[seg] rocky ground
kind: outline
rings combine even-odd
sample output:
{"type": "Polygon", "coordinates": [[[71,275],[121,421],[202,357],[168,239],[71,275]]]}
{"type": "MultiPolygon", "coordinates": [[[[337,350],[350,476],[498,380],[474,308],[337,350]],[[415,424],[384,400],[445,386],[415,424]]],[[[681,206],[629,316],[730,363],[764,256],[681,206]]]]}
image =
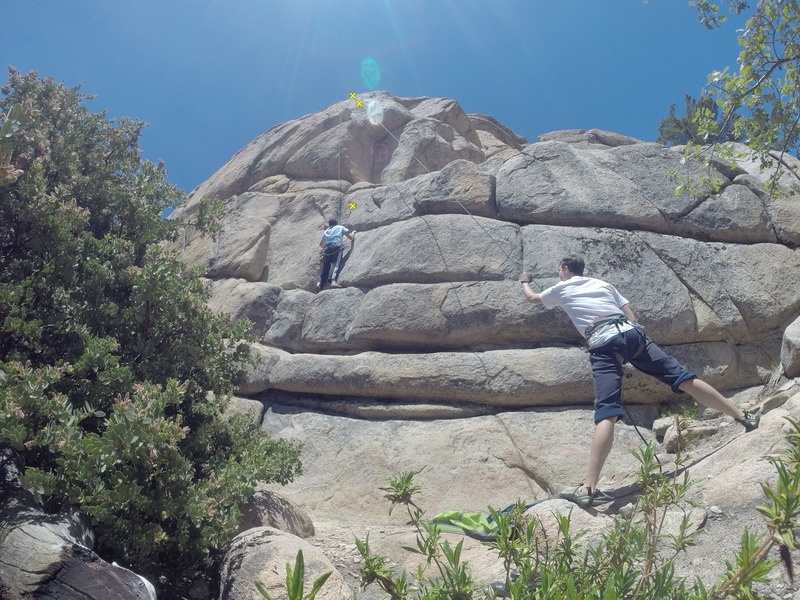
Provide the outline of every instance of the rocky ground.
{"type": "Polygon", "coordinates": [[[321,549],[343,576],[347,584],[354,590],[358,590],[358,598],[365,600],[384,598],[385,596],[375,584],[362,590],[360,588],[360,572],[364,563],[355,543],[355,537],[365,540],[368,534],[371,541],[409,532],[411,528],[392,526],[368,526],[361,524],[351,524],[326,522],[315,525],[316,534],[310,541],[316,546],[321,549]]]}
{"type": "MultiPolygon", "coordinates": [[[[737,550],[743,523],[755,531],[764,531],[764,519],[753,510],[742,513],[729,513],[712,506],[697,545],[679,556],[677,560],[678,570],[690,580],[698,577],[707,583],[714,583],[724,572],[724,559],[732,560],[737,550]]],[[[357,597],[362,600],[381,600],[387,597],[375,584],[360,589],[360,571],[364,563],[354,541],[355,536],[363,540],[368,533],[373,543],[377,540],[394,547],[399,553],[392,557],[397,565],[406,559],[406,553],[400,548],[390,543],[392,538],[402,537],[404,540],[413,536],[411,527],[381,526],[368,526],[356,524],[320,523],[316,527],[316,536],[309,541],[325,553],[343,576],[347,584],[357,592],[357,597]]],[[[789,584],[782,569],[776,566],[767,584],[756,585],[756,590],[768,599],[800,599],[800,588],[797,583],[789,584]]],[[[800,557],[799,553],[794,553],[795,563],[800,557]]],[[[467,544],[475,544],[469,538],[465,538],[467,544]]]]}
{"type": "MultiPolygon", "coordinates": [[[[725,572],[724,560],[734,560],[744,527],[759,533],[766,532],[765,519],[754,508],[764,500],[750,488],[737,493],[737,487],[744,477],[768,484],[775,480],[775,471],[767,457],[779,453],[781,436],[778,432],[784,413],[796,412],[796,408],[770,406],[781,399],[763,405],[766,413],[774,411],[772,417],[765,416],[760,434],[747,445],[748,435],[729,419],[709,413],[689,420],[692,429],[701,432],[684,451],[684,459],[693,482],[687,499],[694,505],[692,518],[699,530],[697,544],[676,557],[676,573],[689,579],[700,578],[707,585],[713,585],[725,572]],[[750,457],[741,457],[740,448],[750,446],[750,457]],[[727,475],[720,475],[720,467],[728,471],[727,475]],[[723,479],[729,480],[730,486],[723,485],[723,479]],[[772,436],[772,444],[765,440],[772,436]]],[[[395,565],[411,571],[415,564],[413,557],[401,547],[414,544],[413,528],[397,523],[396,514],[382,523],[346,522],[331,519],[315,522],[316,534],[309,541],[326,554],[361,600],[376,600],[387,597],[374,584],[362,591],[359,586],[360,570],[363,564],[354,540],[369,537],[370,544],[377,552],[388,556],[395,565]]],[[[633,472],[609,474],[604,480],[605,488],[617,495],[618,501],[594,511],[574,508],[573,523],[587,528],[590,537],[599,524],[608,522],[602,515],[613,518],[626,513],[636,498],[632,491],[633,472]]],[[[476,541],[464,536],[448,535],[452,542],[465,539],[465,554],[481,580],[487,583],[501,578],[502,570],[498,561],[492,566],[492,557],[476,541]]],[[[800,598],[797,582],[790,584],[781,566],[774,569],[766,583],[756,585],[756,589],[764,598],[779,599],[800,598]]],[[[739,403],[754,405],[760,404],[752,389],[736,398],[739,403]]],[[[664,451],[669,439],[669,432],[661,445],[661,458],[667,470],[675,455],[664,451]]],[[[545,512],[566,509],[562,501],[555,501],[545,512]]],[[[793,552],[795,565],[800,559],[800,552],[793,552]]]]}
{"type": "MultiPolygon", "coordinates": [[[[723,559],[733,560],[741,534],[743,523],[755,531],[764,531],[764,520],[754,511],[749,511],[745,514],[730,514],[712,507],[696,546],[680,556],[677,561],[679,571],[691,580],[698,577],[707,583],[714,583],[724,572],[723,559]]],[[[395,537],[408,538],[411,528],[389,526],[385,527],[335,523],[319,523],[316,528],[316,535],[310,541],[325,553],[343,576],[348,585],[357,592],[357,597],[362,600],[381,600],[387,597],[375,583],[362,590],[360,586],[360,573],[363,563],[354,540],[355,535],[363,540],[368,533],[372,541],[381,540],[385,543],[395,537]]],[[[776,566],[767,584],[756,585],[756,590],[765,597],[776,600],[800,599],[800,586],[789,584],[782,569],[776,566]]],[[[395,548],[401,552],[393,557],[398,563],[406,559],[401,548],[395,548]]],[[[796,551],[794,557],[796,563],[800,556],[796,551]]],[[[465,538],[467,544],[475,543],[465,538]]]]}

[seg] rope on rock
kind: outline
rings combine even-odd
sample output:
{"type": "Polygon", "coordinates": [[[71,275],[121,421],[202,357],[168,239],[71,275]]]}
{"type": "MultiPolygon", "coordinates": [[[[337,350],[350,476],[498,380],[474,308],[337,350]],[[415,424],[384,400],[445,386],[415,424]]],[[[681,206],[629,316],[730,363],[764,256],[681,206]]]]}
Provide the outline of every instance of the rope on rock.
{"type": "MultiPolygon", "coordinates": [[[[521,273],[523,270],[522,266],[511,256],[494,236],[489,231],[452,192],[439,178],[440,173],[434,174],[416,155],[416,153],[412,152],[412,159],[421,166],[429,175],[433,175],[433,179],[444,191],[449,198],[456,202],[467,215],[471,217],[489,239],[492,240],[517,271],[521,273]]],[[[400,141],[381,121],[380,125],[399,145],[400,141]]],[[[541,290],[542,286],[531,277],[531,281],[541,290]]]]}
{"type": "MultiPolygon", "coordinates": [[[[337,180],[339,195],[337,203],[336,218],[337,222],[341,220],[341,215],[343,203],[343,195],[341,183],[341,135],[337,135],[337,180]]],[[[341,111],[339,118],[339,127],[342,123],[342,115],[344,111],[341,111]]]]}
{"type": "MultiPolygon", "coordinates": [[[[439,177],[439,173],[435,174],[417,157],[415,152],[412,151],[412,159],[422,167],[428,175],[433,175],[433,179],[444,191],[447,196],[458,204],[465,214],[471,217],[489,239],[499,248],[501,252],[520,274],[523,272],[522,266],[512,257],[492,234],[444,184],[439,177]]],[[[341,193],[341,136],[338,136],[337,153],[337,179],[340,195],[341,193]]],[[[386,132],[390,136],[400,145],[400,140],[380,120],[379,124],[386,132]]],[[[342,204],[343,206],[342,197],[340,196],[337,207],[336,216],[337,221],[341,220],[342,204]]],[[[536,280],[531,277],[531,282],[540,290],[544,289],[536,280]]],[[[340,112],[339,125],[341,125],[343,112],[340,112]]],[[[405,200],[398,190],[398,195],[405,200]]]]}

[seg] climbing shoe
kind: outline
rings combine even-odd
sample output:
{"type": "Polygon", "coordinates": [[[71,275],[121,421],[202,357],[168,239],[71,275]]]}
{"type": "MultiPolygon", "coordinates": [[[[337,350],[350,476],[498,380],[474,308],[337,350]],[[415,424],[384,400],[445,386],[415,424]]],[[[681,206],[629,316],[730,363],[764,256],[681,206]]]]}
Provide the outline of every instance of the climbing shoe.
{"type": "Polygon", "coordinates": [[[744,411],[744,417],[739,421],[744,427],[746,432],[751,432],[759,427],[760,419],[760,414],[756,413],[752,413],[748,411],[744,411]]]}
{"type": "MultiPolygon", "coordinates": [[[[501,582],[494,582],[489,585],[489,588],[494,591],[496,597],[501,598],[512,597],[512,592],[506,588],[505,583],[501,582]]],[[[533,580],[529,582],[528,586],[531,591],[541,583],[541,573],[537,570],[533,576],[533,580]]],[[[519,572],[512,570],[510,573],[510,579],[511,583],[516,583],[520,576],[519,572]]]]}
{"type": "Polygon", "coordinates": [[[584,490],[583,485],[579,485],[574,488],[570,488],[558,494],[559,498],[570,501],[583,508],[587,508],[603,504],[606,504],[614,501],[614,497],[606,493],[596,489],[588,492],[584,490]]]}

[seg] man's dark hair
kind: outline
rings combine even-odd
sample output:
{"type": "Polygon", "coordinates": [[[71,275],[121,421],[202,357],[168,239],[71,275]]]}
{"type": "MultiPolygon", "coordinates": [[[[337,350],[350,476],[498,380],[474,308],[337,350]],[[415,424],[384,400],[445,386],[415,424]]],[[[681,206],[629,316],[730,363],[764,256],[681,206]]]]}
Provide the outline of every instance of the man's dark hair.
{"type": "Polygon", "coordinates": [[[328,223],[329,227],[332,227],[337,225],[338,223],[336,219],[329,219],[328,223]]]}
{"type": "Polygon", "coordinates": [[[562,267],[566,267],[571,273],[578,276],[583,276],[585,265],[583,258],[579,255],[575,254],[568,254],[561,259],[560,264],[562,267]]]}

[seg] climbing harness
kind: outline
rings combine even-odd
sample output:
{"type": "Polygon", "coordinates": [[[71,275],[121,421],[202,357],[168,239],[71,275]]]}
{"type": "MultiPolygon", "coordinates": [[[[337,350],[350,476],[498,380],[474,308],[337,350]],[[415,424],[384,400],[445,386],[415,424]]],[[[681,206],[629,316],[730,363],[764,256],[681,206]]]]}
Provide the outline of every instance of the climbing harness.
{"type": "Polygon", "coordinates": [[[619,325],[629,323],[628,319],[623,314],[615,314],[615,315],[598,320],[591,324],[585,331],[585,337],[588,341],[591,336],[610,325],[616,325],[619,330],[619,325]]]}
{"type": "MultiPolygon", "coordinates": [[[[629,321],[625,315],[617,314],[597,321],[588,327],[585,333],[585,342],[590,353],[593,351],[588,345],[592,335],[600,332],[608,327],[613,326],[621,333],[620,326],[624,324],[628,324],[632,325],[639,335],[639,344],[637,348],[628,359],[616,352],[614,354],[618,362],[622,365],[629,361],[634,360],[644,352],[647,346],[648,338],[641,325],[629,321]]],[[[650,444],[642,434],[632,417],[626,405],[622,402],[621,405],[627,416],[628,420],[633,427],[638,435],[645,445],[650,444]]],[[[659,470],[663,473],[661,462],[656,454],[655,458],[659,465],[659,470]]]]}

